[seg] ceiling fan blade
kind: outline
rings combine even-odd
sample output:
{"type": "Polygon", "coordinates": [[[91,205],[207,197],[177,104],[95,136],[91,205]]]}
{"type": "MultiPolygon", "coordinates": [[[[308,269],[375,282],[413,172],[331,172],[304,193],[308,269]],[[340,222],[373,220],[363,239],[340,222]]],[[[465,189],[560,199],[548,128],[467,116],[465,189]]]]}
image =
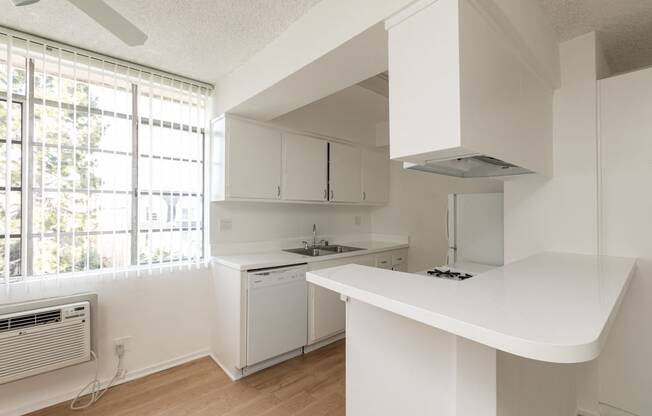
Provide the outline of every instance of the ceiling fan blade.
{"type": "Polygon", "coordinates": [[[134,46],[143,45],[147,39],[147,35],[130,22],[124,17],[102,0],[67,0],[81,10],[94,20],[129,46],[134,46]]]}

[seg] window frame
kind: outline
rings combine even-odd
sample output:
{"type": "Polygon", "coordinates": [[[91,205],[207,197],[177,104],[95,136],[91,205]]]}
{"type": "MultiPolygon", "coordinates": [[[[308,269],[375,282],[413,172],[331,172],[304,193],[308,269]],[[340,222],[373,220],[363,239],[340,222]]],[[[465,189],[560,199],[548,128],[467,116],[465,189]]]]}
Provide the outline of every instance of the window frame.
{"type": "MultiPolygon", "coordinates": [[[[29,132],[28,125],[30,117],[28,96],[20,94],[11,94],[11,104],[19,103],[21,109],[19,114],[21,114],[20,125],[21,138],[18,143],[8,137],[5,139],[0,138],[0,144],[3,143],[8,146],[15,144],[20,144],[21,149],[20,168],[20,186],[16,190],[11,184],[5,184],[4,190],[0,186],[0,191],[8,192],[20,192],[20,234],[7,233],[10,240],[16,238],[20,239],[20,273],[15,276],[8,275],[10,280],[18,281],[22,280],[27,273],[27,267],[31,260],[26,260],[28,257],[27,253],[30,237],[25,238],[30,214],[28,199],[31,197],[31,193],[25,191],[26,187],[25,178],[29,178],[29,173],[26,172],[29,155],[27,150],[29,146],[29,132]]],[[[0,91],[0,101],[5,102],[8,108],[9,102],[8,94],[0,91]]],[[[5,234],[0,234],[0,247],[4,247],[5,234]]],[[[10,212],[9,207],[5,207],[5,215],[9,215],[10,212]]],[[[7,119],[7,123],[13,122],[7,119]]],[[[11,163],[7,161],[4,163],[11,163]]]]}
{"type": "MultiPolygon", "coordinates": [[[[122,193],[131,194],[131,230],[107,230],[83,231],[84,236],[115,234],[130,234],[131,241],[129,265],[125,267],[115,266],[76,271],[73,264],[73,271],[40,274],[34,275],[34,240],[42,234],[35,234],[33,228],[33,201],[35,190],[33,181],[34,169],[34,152],[37,145],[34,137],[35,103],[39,100],[39,105],[48,106],[46,97],[37,99],[34,97],[35,65],[33,59],[26,57],[25,67],[26,73],[26,95],[12,94],[11,103],[19,103],[21,107],[21,171],[20,188],[21,197],[20,218],[20,235],[8,234],[10,238],[20,238],[21,246],[20,257],[20,274],[12,277],[7,281],[0,280],[7,284],[36,278],[41,279],[53,276],[72,274],[94,274],[125,269],[141,269],[145,268],[205,261],[208,252],[206,235],[208,227],[207,216],[206,180],[208,165],[206,161],[206,126],[179,123],[140,116],[138,110],[140,85],[131,81],[131,115],[127,114],[127,119],[131,118],[131,190],[122,193]],[[139,175],[139,159],[142,157],[168,159],[150,154],[141,155],[138,147],[139,141],[139,127],[151,124],[164,128],[198,133],[201,144],[201,160],[170,157],[170,160],[200,164],[201,181],[201,191],[192,193],[171,191],[167,192],[150,190],[142,192],[139,175]],[[142,233],[175,231],[176,227],[156,229],[141,228],[139,217],[139,197],[144,194],[195,197],[200,199],[201,211],[198,221],[188,221],[189,226],[181,231],[197,231],[201,233],[200,246],[196,257],[162,259],[156,262],[140,261],[139,238],[142,233]]],[[[70,232],[58,231],[59,236],[75,236],[75,231],[70,232]]],[[[7,93],[0,92],[0,101],[9,102],[7,93]]],[[[7,138],[0,141],[10,145],[16,141],[7,138]]],[[[45,142],[39,142],[38,146],[46,146],[45,142]]],[[[121,113],[115,109],[114,117],[121,113]]],[[[0,240],[0,244],[4,242],[4,234],[0,240]]],[[[47,191],[39,188],[42,195],[47,191]]],[[[70,104],[75,109],[76,103],[70,104]]],[[[10,183],[8,189],[13,191],[10,183]]],[[[106,110],[99,110],[104,114],[106,110]]],[[[8,208],[5,215],[9,215],[8,208]]]]}

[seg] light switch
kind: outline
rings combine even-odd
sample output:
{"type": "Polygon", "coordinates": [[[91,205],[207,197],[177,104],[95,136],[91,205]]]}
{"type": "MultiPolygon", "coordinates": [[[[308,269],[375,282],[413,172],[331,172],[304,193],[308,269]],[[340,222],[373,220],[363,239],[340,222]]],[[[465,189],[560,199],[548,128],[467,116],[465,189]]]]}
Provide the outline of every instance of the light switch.
{"type": "Polygon", "coordinates": [[[355,216],[354,221],[355,225],[361,225],[361,216],[355,216]]]}

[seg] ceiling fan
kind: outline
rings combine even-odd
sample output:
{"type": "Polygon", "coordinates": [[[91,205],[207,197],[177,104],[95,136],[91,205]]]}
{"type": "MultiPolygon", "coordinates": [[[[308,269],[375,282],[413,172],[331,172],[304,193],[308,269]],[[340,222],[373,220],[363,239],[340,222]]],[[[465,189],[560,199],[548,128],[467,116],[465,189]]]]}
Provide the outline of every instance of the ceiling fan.
{"type": "MultiPolygon", "coordinates": [[[[67,0],[90,17],[129,46],[134,46],[143,45],[147,39],[148,36],[102,0],[67,0]]],[[[37,2],[40,0],[12,0],[15,6],[26,6],[37,2]]]]}

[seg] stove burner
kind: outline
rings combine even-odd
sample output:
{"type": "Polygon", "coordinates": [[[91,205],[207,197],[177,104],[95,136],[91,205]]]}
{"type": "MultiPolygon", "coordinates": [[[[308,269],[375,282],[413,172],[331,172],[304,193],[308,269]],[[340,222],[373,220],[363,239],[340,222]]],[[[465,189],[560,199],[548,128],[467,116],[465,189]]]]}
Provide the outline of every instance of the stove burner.
{"type": "Polygon", "coordinates": [[[426,271],[428,275],[436,277],[459,281],[465,280],[474,276],[474,275],[467,273],[462,273],[444,269],[435,268],[432,270],[426,271]]]}

